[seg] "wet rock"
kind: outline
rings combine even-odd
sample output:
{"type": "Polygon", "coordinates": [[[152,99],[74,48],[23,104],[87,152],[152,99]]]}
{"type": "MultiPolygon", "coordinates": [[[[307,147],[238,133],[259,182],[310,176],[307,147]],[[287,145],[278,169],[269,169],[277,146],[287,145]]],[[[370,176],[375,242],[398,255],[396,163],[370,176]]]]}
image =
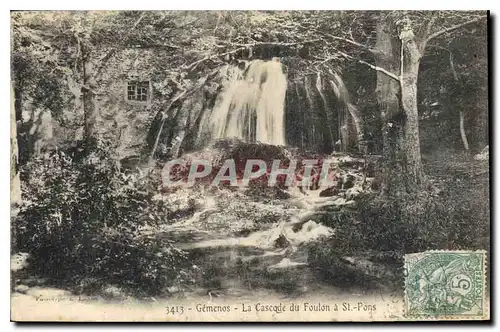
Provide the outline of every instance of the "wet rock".
{"type": "Polygon", "coordinates": [[[278,238],[274,241],[274,247],[279,248],[285,248],[289,246],[290,246],[290,241],[282,234],[280,234],[278,238]]]}
{"type": "Polygon", "coordinates": [[[362,188],[358,187],[352,187],[346,191],[346,199],[349,200],[355,199],[363,192],[362,188]]]}
{"type": "Polygon", "coordinates": [[[335,187],[329,187],[320,192],[319,195],[321,197],[329,197],[333,196],[338,195],[339,191],[339,189],[335,187]]]}
{"type": "Polygon", "coordinates": [[[343,189],[349,189],[353,187],[356,179],[354,176],[349,174],[350,175],[347,175],[345,180],[343,184],[343,189]]]}
{"type": "Polygon", "coordinates": [[[309,232],[318,227],[320,225],[318,224],[312,220],[310,220],[305,223],[304,223],[302,227],[302,231],[309,232]]]}
{"type": "Polygon", "coordinates": [[[363,159],[359,158],[354,158],[350,156],[346,155],[344,156],[342,156],[337,159],[338,164],[343,167],[353,168],[357,168],[363,165],[364,161],[363,159]]]}
{"type": "Polygon", "coordinates": [[[251,234],[251,233],[256,230],[248,229],[243,229],[234,233],[236,234],[234,235],[239,236],[246,237],[251,234]]]}
{"type": "Polygon", "coordinates": [[[294,268],[294,267],[307,265],[307,263],[299,262],[294,262],[292,261],[288,258],[283,258],[279,263],[269,266],[268,269],[281,269],[294,268]]]}
{"type": "Polygon", "coordinates": [[[375,191],[379,190],[381,186],[381,180],[378,178],[374,178],[372,182],[371,183],[371,189],[375,191]]]}
{"type": "Polygon", "coordinates": [[[112,298],[123,298],[124,296],[124,295],[121,289],[115,286],[109,285],[110,286],[106,286],[103,290],[103,294],[105,297],[112,298]]]}
{"type": "Polygon", "coordinates": [[[20,293],[26,294],[29,289],[30,288],[26,285],[21,285],[23,284],[19,285],[15,286],[15,287],[14,291],[20,293]]]}
{"type": "Polygon", "coordinates": [[[168,292],[172,294],[175,293],[181,292],[181,289],[179,287],[175,286],[170,286],[172,287],[168,287],[167,290],[168,292]]]}
{"type": "Polygon", "coordinates": [[[367,164],[365,171],[366,176],[369,177],[375,177],[376,173],[375,165],[372,163],[368,163],[370,164],[367,164]]]}
{"type": "Polygon", "coordinates": [[[335,206],[350,207],[354,207],[356,204],[357,203],[353,200],[347,200],[344,198],[339,197],[339,198],[335,200],[332,204],[337,205],[335,206]]]}
{"type": "Polygon", "coordinates": [[[371,186],[375,178],[373,177],[367,177],[364,179],[363,188],[371,188],[371,186]]]}
{"type": "Polygon", "coordinates": [[[290,194],[283,190],[277,187],[275,187],[276,195],[275,193],[275,198],[280,199],[288,199],[292,196],[290,194]]]}
{"type": "Polygon", "coordinates": [[[28,266],[28,262],[29,254],[20,252],[15,254],[11,256],[11,271],[16,272],[25,268],[28,266]]]}
{"type": "Polygon", "coordinates": [[[133,155],[134,156],[129,156],[124,158],[120,160],[120,165],[123,169],[127,169],[131,170],[137,167],[139,164],[141,160],[139,156],[133,155]]]}
{"type": "Polygon", "coordinates": [[[315,241],[319,238],[325,236],[327,237],[332,235],[334,233],[333,229],[317,223],[313,220],[309,220],[302,225],[301,231],[294,231],[293,227],[286,231],[286,235],[288,240],[292,242],[294,246],[297,246],[304,243],[315,241]]]}

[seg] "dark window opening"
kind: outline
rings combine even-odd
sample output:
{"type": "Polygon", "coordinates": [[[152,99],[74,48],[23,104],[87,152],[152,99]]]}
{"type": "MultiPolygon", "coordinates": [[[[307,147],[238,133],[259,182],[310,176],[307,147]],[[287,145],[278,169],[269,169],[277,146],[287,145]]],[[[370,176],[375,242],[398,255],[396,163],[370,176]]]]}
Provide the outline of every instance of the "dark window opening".
{"type": "Polygon", "coordinates": [[[133,81],[128,83],[127,90],[127,99],[130,101],[147,101],[148,97],[149,82],[145,81],[133,81]]]}

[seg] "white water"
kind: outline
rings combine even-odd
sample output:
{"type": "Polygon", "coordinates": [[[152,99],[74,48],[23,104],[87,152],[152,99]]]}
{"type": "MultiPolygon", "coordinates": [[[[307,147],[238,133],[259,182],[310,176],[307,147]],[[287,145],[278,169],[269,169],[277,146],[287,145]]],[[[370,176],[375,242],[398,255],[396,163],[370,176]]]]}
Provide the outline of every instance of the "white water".
{"type": "Polygon", "coordinates": [[[235,137],[248,142],[258,142],[276,145],[285,145],[284,124],[284,117],[285,97],[287,86],[286,76],[283,72],[281,62],[274,60],[270,61],[254,60],[249,63],[245,73],[240,69],[234,66],[228,67],[226,80],[223,84],[223,89],[217,99],[214,107],[202,124],[203,132],[207,129],[211,134],[212,140],[222,138],[230,138],[235,137]]]}

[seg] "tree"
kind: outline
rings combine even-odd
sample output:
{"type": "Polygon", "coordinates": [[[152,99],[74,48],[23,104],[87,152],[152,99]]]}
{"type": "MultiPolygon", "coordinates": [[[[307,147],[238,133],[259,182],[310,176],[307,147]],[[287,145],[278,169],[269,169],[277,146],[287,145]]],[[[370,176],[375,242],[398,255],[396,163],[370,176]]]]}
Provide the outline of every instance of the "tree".
{"type": "Polygon", "coordinates": [[[461,30],[454,39],[441,40],[438,44],[429,43],[424,61],[427,63],[426,68],[421,75],[423,88],[419,92],[421,99],[433,100],[443,106],[439,116],[440,126],[449,131],[450,141],[455,142],[460,140],[464,150],[475,149],[482,149],[487,142],[484,119],[487,118],[487,82],[488,78],[487,47],[487,39],[486,26],[470,26],[461,30]]]}
{"type": "Polygon", "coordinates": [[[385,162],[382,191],[386,194],[402,191],[412,192],[422,187],[426,182],[422,166],[419,137],[417,93],[417,87],[420,61],[430,40],[438,40],[443,36],[450,35],[455,31],[470,24],[476,24],[485,18],[484,14],[477,12],[415,12],[398,11],[394,12],[364,13],[365,17],[361,17],[356,13],[343,13],[351,20],[361,20],[356,24],[370,28],[368,15],[375,19],[373,26],[375,37],[371,34],[364,33],[366,43],[361,43],[351,38],[340,36],[331,36],[331,38],[343,41],[349,47],[355,46],[359,49],[369,52],[373,57],[375,65],[342,51],[338,52],[347,58],[355,60],[377,71],[377,87],[376,92],[381,114],[382,122],[383,154],[385,162]]]}
{"type": "Polygon", "coordinates": [[[19,153],[18,153],[17,130],[17,125],[15,111],[15,106],[14,89],[11,83],[11,111],[10,115],[11,119],[10,127],[10,143],[11,147],[10,170],[10,179],[11,205],[21,205],[21,197],[20,176],[18,166],[19,166],[18,157],[19,153]]]}
{"type": "MultiPolygon", "coordinates": [[[[392,161],[394,166],[389,168],[390,173],[386,175],[384,190],[390,190],[390,185],[399,185],[392,181],[400,175],[398,180],[402,182],[404,190],[413,191],[425,182],[424,173],[422,167],[419,138],[418,121],[417,86],[420,61],[424,53],[428,42],[467,25],[478,22],[482,17],[468,14],[463,16],[450,12],[440,12],[438,13],[402,13],[392,18],[390,14],[385,16],[379,28],[381,32],[377,37],[377,41],[386,45],[378,48],[379,55],[375,56],[376,64],[381,67],[389,65],[392,72],[398,72],[398,62],[399,64],[399,78],[401,107],[395,108],[396,104],[392,104],[392,108],[382,112],[385,138],[385,142],[387,146],[384,150],[386,158],[392,152],[392,161]],[[441,29],[436,29],[438,19],[445,27],[441,29]],[[399,42],[400,48],[394,47],[399,42]],[[391,48],[387,46],[391,42],[391,48]],[[398,170],[395,175],[394,169],[398,170]]],[[[386,85],[390,90],[394,91],[394,85],[386,85]]],[[[381,93],[385,90],[381,87],[378,91],[381,93]]]]}

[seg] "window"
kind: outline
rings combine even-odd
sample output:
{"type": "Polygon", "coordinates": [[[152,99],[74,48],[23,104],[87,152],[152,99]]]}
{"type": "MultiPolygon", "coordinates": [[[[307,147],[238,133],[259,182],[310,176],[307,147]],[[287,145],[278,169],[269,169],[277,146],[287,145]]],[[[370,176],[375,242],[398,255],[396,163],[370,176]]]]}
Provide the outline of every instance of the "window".
{"type": "Polygon", "coordinates": [[[128,83],[127,90],[127,100],[132,101],[147,101],[148,97],[149,82],[145,81],[132,81],[128,83]]]}

